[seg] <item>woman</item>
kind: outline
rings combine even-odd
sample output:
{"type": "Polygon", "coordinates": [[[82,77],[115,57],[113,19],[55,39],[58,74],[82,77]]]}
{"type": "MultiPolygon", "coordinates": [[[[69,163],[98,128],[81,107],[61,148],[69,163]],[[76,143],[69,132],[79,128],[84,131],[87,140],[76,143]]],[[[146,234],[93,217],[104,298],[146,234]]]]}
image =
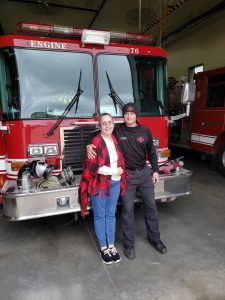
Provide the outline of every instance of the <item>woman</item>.
{"type": "Polygon", "coordinates": [[[109,113],[100,114],[99,124],[101,132],[93,138],[92,142],[96,147],[97,156],[93,159],[85,158],[85,165],[80,185],[81,189],[81,215],[84,216],[88,205],[88,194],[90,198],[94,215],[94,225],[95,231],[100,247],[100,252],[103,263],[108,264],[119,262],[121,259],[114,245],[115,239],[116,220],[115,215],[117,202],[120,194],[123,195],[125,188],[124,163],[123,157],[117,141],[112,134],[114,127],[113,117],[109,113]]]}

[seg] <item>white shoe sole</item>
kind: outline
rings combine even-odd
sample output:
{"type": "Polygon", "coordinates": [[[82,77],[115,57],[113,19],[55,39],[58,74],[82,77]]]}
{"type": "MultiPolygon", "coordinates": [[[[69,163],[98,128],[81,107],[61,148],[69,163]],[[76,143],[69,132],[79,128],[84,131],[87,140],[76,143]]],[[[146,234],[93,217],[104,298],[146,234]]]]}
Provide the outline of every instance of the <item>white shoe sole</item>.
{"type": "Polygon", "coordinates": [[[115,263],[119,263],[121,260],[122,259],[115,261],[112,262],[115,263]]]}
{"type": "Polygon", "coordinates": [[[115,261],[105,262],[103,259],[102,261],[103,263],[109,265],[109,264],[113,264],[114,262],[115,261]]]}

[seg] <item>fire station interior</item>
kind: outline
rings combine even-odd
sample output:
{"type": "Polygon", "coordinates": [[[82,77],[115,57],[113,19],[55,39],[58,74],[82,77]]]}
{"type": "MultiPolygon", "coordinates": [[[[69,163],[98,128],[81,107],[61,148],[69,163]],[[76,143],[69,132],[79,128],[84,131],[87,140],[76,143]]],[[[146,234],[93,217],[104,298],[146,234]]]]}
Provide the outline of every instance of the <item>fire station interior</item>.
{"type": "MultiPolygon", "coordinates": [[[[157,203],[161,238],[167,247],[167,253],[162,255],[154,250],[147,239],[143,212],[144,208],[140,202],[135,205],[136,232],[136,259],[128,260],[124,254],[121,218],[122,206],[117,207],[116,247],[122,259],[118,264],[106,265],[101,262],[98,245],[94,230],[92,212],[83,219],[79,214],[71,213],[17,221],[9,221],[3,215],[3,206],[0,207],[0,300],[17,300],[105,299],[198,300],[225,300],[225,261],[224,257],[225,241],[225,100],[225,1],[219,0],[123,0],[1,0],[0,5],[0,50],[3,35],[16,35],[17,22],[25,22],[60,25],[114,32],[130,32],[150,35],[154,38],[150,45],[165,49],[167,53],[167,104],[166,113],[171,119],[168,129],[171,160],[180,159],[186,169],[191,171],[190,183],[191,192],[185,195],[157,203]],[[187,104],[180,102],[185,83],[191,83],[195,88],[195,100],[189,104],[189,115],[176,119],[171,117],[187,113],[187,104]],[[196,104],[205,94],[205,107],[196,104]],[[205,148],[211,144],[212,153],[207,153],[205,148]],[[215,140],[220,141],[213,147],[215,140]]],[[[21,140],[17,140],[13,142],[16,148],[21,140]]]]}

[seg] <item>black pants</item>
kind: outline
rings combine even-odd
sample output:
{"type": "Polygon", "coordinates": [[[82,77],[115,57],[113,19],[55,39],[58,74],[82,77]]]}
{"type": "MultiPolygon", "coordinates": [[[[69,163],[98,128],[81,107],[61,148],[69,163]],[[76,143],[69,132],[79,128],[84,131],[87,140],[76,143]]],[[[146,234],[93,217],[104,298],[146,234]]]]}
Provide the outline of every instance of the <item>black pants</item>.
{"type": "Polygon", "coordinates": [[[127,186],[126,191],[123,197],[123,202],[122,221],[124,244],[125,248],[134,247],[135,242],[136,230],[135,220],[134,213],[134,204],[135,194],[137,187],[141,195],[143,201],[145,222],[147,233],[148,238],[153,241],[159,241],[160,237],[158,218],[158,214],[155,199],[154,186],[152,180],[150,167],[146,166],[140,171],[127,171],[127,186]]]}

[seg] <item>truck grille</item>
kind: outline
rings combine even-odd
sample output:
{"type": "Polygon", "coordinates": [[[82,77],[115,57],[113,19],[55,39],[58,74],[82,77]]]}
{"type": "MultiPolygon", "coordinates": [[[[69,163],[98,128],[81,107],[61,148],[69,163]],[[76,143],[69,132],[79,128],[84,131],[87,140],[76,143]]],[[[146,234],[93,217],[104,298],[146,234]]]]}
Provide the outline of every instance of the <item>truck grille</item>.
{"type": "Polygon", "coordinates": [[[87,140],[91,133],[95,130],[96,130],[96,126],[92,125],[93,126],[85,126],[79,127],[72,129],[65,129],[64,132],[64,153],[63,167],[65,167],[70,166],[75,173],[82,171],[84,163],[84,161],[86,150],[85,148],[87,140]]]}

